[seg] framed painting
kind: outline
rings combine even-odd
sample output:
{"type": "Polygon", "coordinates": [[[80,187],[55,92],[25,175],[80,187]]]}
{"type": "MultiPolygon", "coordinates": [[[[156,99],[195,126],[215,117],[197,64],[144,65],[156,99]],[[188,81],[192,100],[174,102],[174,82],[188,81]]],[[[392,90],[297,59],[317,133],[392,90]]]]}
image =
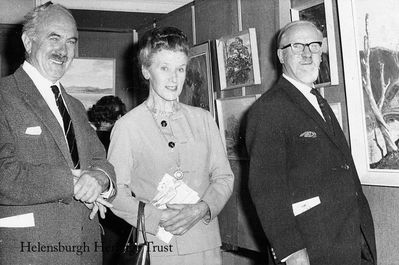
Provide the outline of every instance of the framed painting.
{"type": "Polygon", "coordinates": [[[261,83],[256,34],[255,28],[251,28],[230,36],[219,38],[221,39],[216,40],[217,52],[217,57],[219,72],[220,86],[221,90],[247,86],[261,83]]]}
{"type": "Polygon", "coordinates": [[[395,0],[378,1],[370,0],[338,0],[341,33],[345,83],[348,106],[348,114],[350,137],[352,152],[362,184],[389,186],[399,186],[399,152],[398,148],[399,138],[399,44],[399,34],[397,30],[399,23],[397,16],[399,8],[395,0]]]}
{"type": "Polygon", "coordinates": [[[75,58],[70,67],[60,81],[63,86],[68,93],[81,101],[86,109],[88,109],[94,105],[101,97],[108,95],[115,95],[115,74],[116,60],[111,58],[75,58]]]}
{"type": "Polygon", "coordinates": [[[246,118],[247,112],[252,104],[260,97],[260,93],[255,95],[240,97],[235,97],[220,99],[216,99],[216,104],[219,128],[221,133],[224,144],[226,148],[227,154],[229,159],[238,160],[246,160],[249,158],[246,149],[245,144],[245,140],[244,136],[246,124],[246,118]]]}
{"type": "Polygon", "coordinates": [[[336,51],[336,41],[335,36],[333,15],[332,6],[332,0],[308,0],[304,1],[294,1],[291,10],[291,21],[302,20],[312,21],[320,30],[323,34],[323,44],[322,61],[320,65],[319,76],[315,83],[316,87],[321,87],[329,85],[339,85],[338,71],[338,67],[336,51]]]}
{"type": "Polygon", "coordinates": [[[203,108],[211,112],[215,118],[213,83],[212,58],[211,49],[212,41],[206,41],[208,42],[193,46],[190,50],[190,60],[187,68],[186,77],[182,92],[179,97],[179,101],[186,104],[203,108]]]}

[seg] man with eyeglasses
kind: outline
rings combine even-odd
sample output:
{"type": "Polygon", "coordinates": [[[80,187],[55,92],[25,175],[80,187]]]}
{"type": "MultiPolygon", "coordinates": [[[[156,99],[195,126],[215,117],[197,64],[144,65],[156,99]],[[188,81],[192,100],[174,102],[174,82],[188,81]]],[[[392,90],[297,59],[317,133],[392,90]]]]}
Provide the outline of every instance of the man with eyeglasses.
{"type": "Polygon", "coordinates": [[[364,195],[346,139],[330,107],[313,85],[318,76],[322,52],[322,34],[313,23],[305,21],[297,21],[288,24],[278,33],[277,54],[282,67],[283,74],[276,84],[253,105],[249,113],[246,138],[250,159],[249,189],[265,233],[270,243],[273,256],[277,262],[285,262],[289,265],[346,265],[377,264],[373,222],[368,203],[364,195]]]}

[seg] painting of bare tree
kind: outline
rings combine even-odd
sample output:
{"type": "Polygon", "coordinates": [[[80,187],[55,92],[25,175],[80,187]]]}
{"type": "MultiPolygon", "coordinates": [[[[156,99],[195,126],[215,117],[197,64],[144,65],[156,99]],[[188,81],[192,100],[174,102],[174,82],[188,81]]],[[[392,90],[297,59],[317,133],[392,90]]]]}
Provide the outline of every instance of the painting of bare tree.
{"type": "MultiPolygon", "coordinates": [[[[399,153],[398,149],[399,137],[399,52],[397,48],[399,47],[399,42],[393,45],[389,43],[377,43],[373,41],[377,39],[382,35],[388,33],[384,30],[375,30],[379,28],[386,28],[387,24],[381,25],[384,22],[379,19],[384,16],[390,13],[376,14],[371,8],[358,15],[358,23],[362,23],[362,31],[358,33],[362,35],[361,49],[359,53],[361,65],[362,83],[364,99],[364,107],[368,146],[369,166],[373,169],[399,169],[399,153]]],[[[399,40],[394,27],[390,33],[391,39],[399,40]]],[[[389,5],[386,10],[393,7],[389,5]]],[[[396,20],[396,16],[391,18],[396,20]]]]}

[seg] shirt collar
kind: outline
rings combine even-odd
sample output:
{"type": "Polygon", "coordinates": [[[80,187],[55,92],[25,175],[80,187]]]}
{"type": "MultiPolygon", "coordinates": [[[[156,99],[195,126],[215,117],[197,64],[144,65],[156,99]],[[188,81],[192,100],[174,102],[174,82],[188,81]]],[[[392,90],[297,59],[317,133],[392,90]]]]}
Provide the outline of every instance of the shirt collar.
{"type": "Polygon", "coordinates": [[[310,94],[310,92],[313,87],[313,86],[311,87],[296,80],[283,73],[283,77],[286,79],[296,87],[301,93],[305,95],[310,94]]]}
{"type": "Polygon", "coordinates": [[[37,88],[48,88],[52,85],[56,85],[59,87],[60,87],[60,83],[58,79],[55,83],[54,83],[43,77],[37,69],[31,64],[27,61],[24,61],[22,68],[28,75],[32,80],[37,88]]]}

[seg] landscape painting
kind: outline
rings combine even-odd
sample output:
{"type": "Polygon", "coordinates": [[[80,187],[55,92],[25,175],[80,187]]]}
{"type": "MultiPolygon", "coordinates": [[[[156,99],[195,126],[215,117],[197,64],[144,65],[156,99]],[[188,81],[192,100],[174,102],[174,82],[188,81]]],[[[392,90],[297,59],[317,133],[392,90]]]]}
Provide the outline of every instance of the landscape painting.
{"type": "Polygon", "coordinates": [[[68,93],[81,101],[86,109],[88,109],[102,97],[108,95],[115,95],[115,59],[103,58],[75,58],[72,63],[69,69],[60,81],[61,83],[68,93]]]}
{"type": "Polygon", "coordinates": [[[251,106],[256,100],[261,95],[257,94],[256,95],[218,99],[216,101],[219,128],[221,132],[222,138],[226,147],[227,154],[229,159],[238,160],[248,160],[248,155],[246,150],[245,141],[245,133],[247,112],[251,106]]]}
{"type": "Polygon", "coordinates": [[[372,0],[355,0],[357,14],[356,21],[357,23],[359,52],[362,80],[364,109],[366,130],[369,165],[370,169],[399,169],[399,151],[398,149],[399,137],[399,34],[397,30],[399,23],[397,16],[399,8],[395,0],[380,1],[376,2],[372,0]]]}

